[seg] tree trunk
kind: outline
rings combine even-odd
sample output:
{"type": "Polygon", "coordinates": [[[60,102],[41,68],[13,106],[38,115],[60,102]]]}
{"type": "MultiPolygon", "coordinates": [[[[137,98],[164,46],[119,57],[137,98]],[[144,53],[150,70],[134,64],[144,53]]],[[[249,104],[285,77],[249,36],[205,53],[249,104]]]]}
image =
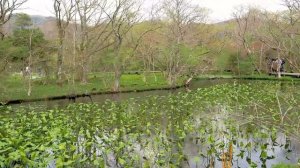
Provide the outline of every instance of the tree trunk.
{"type": "Polygon", "coordinates": [[[114,65],[115,73],[115,79],[113,91],[115,92],[119,92],[120,90],[120,81],[122,74],[122,65],[120,52],[122,43],[122,39],[119,35],[116,39],[117,41],[115,48],[115,58],[116,56],[114,65]]]}
{"type": "Polygon", "coordinates": [[[59,47],[57,55],[57,75],[56,73],[57,82],[60,82],[58,83],[62,82],[62,76],[63,62],[63,58],[64,42],[64,34],[63,30],[59,30],[59,47]]]}
{"type": "Polygon", "coordinates": [[[3,40],[5,36],[4,33],[3,29],[3,25],[0,25],[0,40],[3,40]]]}
{"type": "Polygon", "coordinates": [[[115,72],[114,86],[113,91],[115,92],[119,92],[120,90],[120,85],[121,75],[122,75],[121,71],[116,69],[115,72]]]}
{"type": "Polygon", "coordinates": [[[177,80],[176,75],[171,74],[173,73],[168,73],[168,78],[167,76],[168,80],[168,84],[170,87],[174,87],[176,82],[176,78],[177,80]]]}
{"type": "Polygon", "coordinates": [[[83,58],[81,70],[81,81],[84,85],[85,84],[88,82],[88,59],[85,55],[81,58],[83,58]]]}
{"type": "Polygon", "coordinates": [[[29,64],[28,68],[29,72],[28,87],[27,95],[30,96],[31,96],[32,90],[32,80],[31,82],[32,78],[32,70],[31,66],[32,62],[32,42],[33,30],[32,30],[30,35],[29,42],[29,64]]]}

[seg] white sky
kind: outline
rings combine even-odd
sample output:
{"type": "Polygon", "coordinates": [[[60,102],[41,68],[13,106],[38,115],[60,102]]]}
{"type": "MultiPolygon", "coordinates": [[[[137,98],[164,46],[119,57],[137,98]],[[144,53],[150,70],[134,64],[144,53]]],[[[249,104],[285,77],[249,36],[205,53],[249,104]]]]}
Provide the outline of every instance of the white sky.
{"type": "MultiPolygon", "coordinates": [[[[197,2],[200,6],[209,8],[211,11],[210,17],[213,22],[226,20],[231,18],[232,14],[232,13],[237,6],[244,5],[249,5],[254,6],[271,11],[278,11],[283,10],[285,9],[283,5],[282,4],[282,0],[193,0],[195,4],[197,2]]],[[[53,16],[52,8],[52,1],[54,0],[28,0],[28,1],[22,8],[22,12],[24,12],[32,15],[53,16]]],[[[152,4],[160,0],[144,0],[145,4],[152,4]]]]}

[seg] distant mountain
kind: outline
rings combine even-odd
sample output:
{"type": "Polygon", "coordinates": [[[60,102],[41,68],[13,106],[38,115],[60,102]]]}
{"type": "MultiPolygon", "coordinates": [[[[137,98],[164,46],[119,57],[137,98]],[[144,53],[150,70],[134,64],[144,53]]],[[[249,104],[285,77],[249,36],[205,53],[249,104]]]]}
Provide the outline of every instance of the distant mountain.
{"type": "MultiPolygon", "coordinates": [[[[45,36],[45,38],[51,40],[56,38],[57,32],[56,26],[56,22],[54,17],[48,17],[36,15],[30,15],[30,16],[35,27],[37,27],[41,29],[45,36]]],[[[4,27],[5,34],[10,35],[11,35],[14,29],[16,28],[15,23],[16,19],[16,15],[14,15],[9,22],[6,23],[4,27]]]]}
{"type": "Polygon", "coordinates": [[[216,25],[226,25],[236,23],[236,20],[234,19],[231,19],[227,20],[214,23],[216,25]]]}
{"type": "MultiPolygon", "coordinates": [[[[50,40],[54,40],[57,39],[58,29],[57,31],[56,25],[56,21],[55,17],[48,17],[37,15],[30,15],[30,16],[35,27],[37,27],[41,29],[41,30],[44,34],[46,39],[50,40]]],[[[233,30],[236,25],[236,23],[234,19],[230,19],[230,20],[220,22],[211,24],[211,25],[215,26],[216,30],[220,30],[219,35],[220,37],[224,36],[224,34],[232,33],[233,30]]],[[[15,23],[16,17],[15,15],[14,15],[9,22],[5,24],[4,29],[4,30],[7,35],[11,35],[14,29],[16,29],[15,23]]]]}
{"type": "Polygon", "coordinates": [[[39,26],[45,24],[45,23],[55,21],[55,18],[53,17],[47,17],[36,15],[32,15],[30,16],[34,25],[39,26]]]}

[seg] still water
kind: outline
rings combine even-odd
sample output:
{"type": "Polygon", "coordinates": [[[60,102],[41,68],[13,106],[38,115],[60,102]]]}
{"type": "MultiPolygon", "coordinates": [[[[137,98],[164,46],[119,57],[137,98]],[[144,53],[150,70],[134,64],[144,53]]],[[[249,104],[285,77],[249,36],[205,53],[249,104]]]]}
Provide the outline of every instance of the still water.
{"type": "MultiPolygon", "coordinates": [[[[35,126],[34,122],[40,122],[40,127],[44,129],[45,135],[41,135],[37,133],[37,137],[43,136],[47,140],[47,131],[52,132],[53,125],[58,128],[65,127],[70,137],[61,139],[56,137],[55,142],[65,144],[75,145],[76,151],[70,152],[73,157],[82,154],[89,159],[81,163],[75,161],[69,162],[65,157],[65,162],[72,164],[76,167],[97,167],[99,159],[107,167],[189,167],[193,168],[212,167],[250,167],[269,167],[281,163],[298,165],[300,157],[300,112],[300,97],[299,93],[300,83],[282,82],[235,80],[199,80],[192,83],[189,89],[183,88],[175,90],[166,90],[126,93],[110,95],[99,95],[88,98],[78,98],[75,103],[65,100],[61,100],[45,102],[27,103],[11,107],[13,110],[22,109],[30,109],[38,112],[29,114],[22,112],[22,122],[28,122],[35,126]],[[41,116],[49,119],[41,123],[38,111],[43,111],[41,116]]],[[[3,123],[14,122],[13,117],[17,118],[21,115],[14,116],[4,115],[3,123]]],[[[47,167],[58,167],[57,158],[53,157],[47,167]]],[[[51,144],[48,149],[55,155],[55,144],[51,144]]],[[[16,123],[5,126],[7,129],[20,124],[16,123]]],[[[59,147],[58,151],[67,149],[59,147]]]]}

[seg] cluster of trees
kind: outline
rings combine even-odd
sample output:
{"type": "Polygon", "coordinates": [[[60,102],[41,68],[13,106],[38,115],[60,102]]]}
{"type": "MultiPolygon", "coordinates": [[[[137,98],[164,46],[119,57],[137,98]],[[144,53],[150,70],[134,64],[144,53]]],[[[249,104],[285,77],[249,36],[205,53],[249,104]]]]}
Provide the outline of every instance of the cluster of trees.
{"type": "Polygon", "coordinates": [[[114,72],[114,85],[113,90],[118,91],[120,87],[120,79],[125,70],[134,67],[145,72],[154,71],[163,71],[170,85],[174,85],[180,75],[192,72],[196,72],[200,61],[201,55],[208,53],[208,49],[206,49],[202,35],[206,26],[205,22],[207,19],[207,9],[201,8],[199,6],[190,4],[188,0],[174,0],[176,1],[165,0],[153,7],[150,14],[146,20],[142,15],[141,6],[138,1],[132,0],[101,1],[95,0],[91,1],[61,0],[54,0],[54,6],[56,17],[58,30],[59,44],[57,68],[57,80],[62,79],[62,72],[66,72],[64,66],[63,59],[68,56],[64,54],[65,46],[74,50],[66,53],[73,53],[73,72],[70,73],[76,73],[82,83],[86,83],[88,79],[87,75],[91,70],[93,63],[105,60],[110,60],[106,66],[100,69],[107,69],[114,72]],[[79,68],[80,72],[75,72],[79,68]],[[72,41],[73,43],[66,43],[72,41]]]}
{"type": "Polygon", "coordinates": [[[300,46],[299,42],[300,0],[283,0],[288,10],[281,12],[273,13],[250,7],[240,7],[233,12],[234,19],[223,23],[207,24],[209,10],[198,6],[187,0],[165,0],[161,1],[147,13],[142,9],[142,4],[135,0],[52,0],[56,23],[57,35],[56,40],[46,40],[40,30],[34,27],[30,18],[24,14],[18,14],[14,30],[11,36],[4,37],[3,26],[12,16],[13,12],[26,2],[26,0],[2,0],[0,4],[1,9],[0,24],[1,39],[0,43],[1,61],[5,63],[1,65],[0,72],[6,69],[9,62],[18,62],[29,67],[42,69],[46,76],[55,76],[57,83],[61,84],[65,82],[78,80],[84,83],[88,83],[88,74],[95,71],[114,72],[113,90],[118,91],[120,87],[120,80],[123,73],[127,70],[137,70],[142,71],[146,74],[152,71],[159,71],[163,72],[170,86],[174,86],[180,76],[187,76],[191,78],[198,74],[216,67],[216,60],[226,53],[227,55],[223,69],[228,69],[239,74],[256,72],[261,73],[267,72],[267,58],[286,58],[292,71],[298,71],[300,46]]]}
{"type": "Polygon", "coordinates": [[[47,55],[52,52],[48,41],[44,37],[43,32],[39,29],[34,27],[30,17],[25,14],[17,14],[15,17],[15,27],[11,35],[5,38],[0,41],[0,45],[1,63],[2,61],[0,72],[3,71],[9,67],[12,69],[19,71],[23,71],[22,67],[31,66],[36,66],[40,68],[44,73],[49,73],[49,65],[46,64],[51,60],[48,60],[47,55]]]}
{"type": "MultiPolygon", "coordinates": [[[[195,5],[190,4],[188,0],[165,0],[152,9],[149,16],[145,17],[141,9],[142,4],[135,0],[117,0],[113,1],[105,0],[53,0],[53,5],[55,14],[57,31],[57,40],[50,42],[46,40],[41,36],[38,45],[23,33],[18,33],[19,31],[28,32],[29,37],[39,34],[39,30],[35,28],[30,21],[27,22],[23,15],[18,16],[20,24],[11,37],[8,37],[2,41],[10,41],[9,38],[17,38],[18,35],[22,34],[24,39],[23,42],[27,45],[26,50],[22,51],[25,55],[22,60],[25,66],[31,67],[35,65],[32,60],[35,59],[39,60],[45,53],[34,54],[42,48],[45,50],[46,46],[53,49],[55,53],[54,57],[56,62],[55,70],[55,75],[58,83],[63,83],[66,79],[71,77],[73,81],[77,79],[84,83],[88,83],[88,75],[92,70],[114,71],[114,82],[113,90],[118,91],[120,87],[120,79],[125,70],[132,69],[138,70],[146,72],[153,71],[163,71],[170,85],[175,85],[179,76],[186,75],[192,76],[199,71],[198,66],[200,62],[201,56],[210,52],[206,45],[207,40],[204,37],[209,29],[207,24],[205,24],[208,14],[208,10],[195,5]],[[102,61],[108,64],[98,64],[102,61]],[[97,65],[102,65],[102,67],[97,67],[97,65]]],[[[47,52],[48,61],[53,62],[53,53],[47,52]]],[[[43,67],[48,67],[47,72],[49,72],[49,62],[43,67]]]]}
{"type": "Polygon", "coordinates": [[[54,52],[54,48],[51,48],[50,42],[45,39],[43,32],[39,29],[34,27],[31,19],[28,15],[24,14],[15,14],[15,24],[11,35],[5,38],[0,41],[0,61],[2,62],[0,72],[2,72],[7,69],[12,69],[15,71],[22,72],[25,76],[26,72],[29,77],[27,81],[28,87],[28,95],[31,95],[32,86],[31,88],[32,71],[31,68],[35,67],[39,73],[45,77],[45,83],[49,80],[50,75],[51,59],[47,56],[54,52]]]}
{"type": "Polygon", "coordinates": [[[288,10],[280,12],[270,12],[251,7],[241,7],[237,8],[233,15],[235,20],[236,25],[232,36],[238,49],[237,54],[239,56],[234,59],[236,64],[242,64],[246,62],[248,63],[248,68],[242,65],[236,66],[238,74],[242,72],[240,71],[246,70],[249,72],[257,71],[259,73],[264,73],[269,71],[269,67],[268,64],[271,59],[285,59],[289,70],[293,72],[299,72],[299,68],[300,36],[300,31],[299,27],[300,21],[300,0],[283,0],[284,4],[288,10]]]}

